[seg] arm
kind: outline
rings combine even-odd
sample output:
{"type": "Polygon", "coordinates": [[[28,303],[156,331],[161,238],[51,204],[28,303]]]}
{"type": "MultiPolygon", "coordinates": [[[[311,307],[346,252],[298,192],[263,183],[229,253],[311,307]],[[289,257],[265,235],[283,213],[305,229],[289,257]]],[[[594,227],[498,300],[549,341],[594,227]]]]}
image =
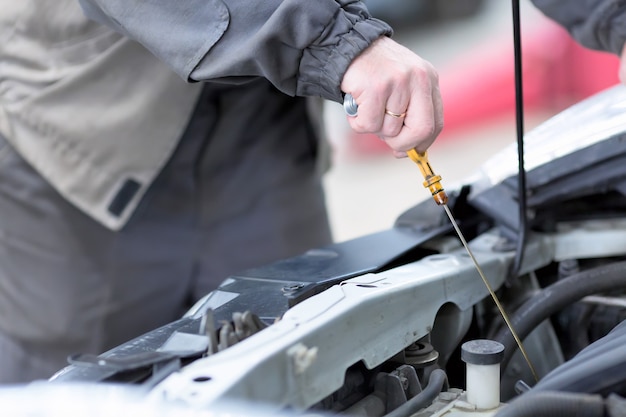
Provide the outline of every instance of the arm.
{"type": "Polygon", "coordinates": [[[79,0],[87,16],[110,26],[142,44],[170,66],[183,78],[192,81],[244,82],[251,77],[264,77],[287,95],[318,96],[338,102],[342,100],[342,90],[352,93],[363,108],[363,113],[349,122],[357,132],[373,133],[385,138],[397,156],[403,156],[405,151],[413,147],[424,150],[432,143],[442,127],[442,114],[436,74],[429,64],[388,38],[393,33],[387,24],[371,17],[363,3],[356,0],[189,0],[177,2],[165,0],[79,0]],[[407,111],[406,118],[401,119],[385,116],[385,109],[401,113],[407,111]]]}
{"type": "Polygon", "coordinates": [[[183,78],[190,81],[220,81],[232,83],[244,82],[251,77],[264,77],[287,95],[318,96],[341,102],[340,81],[349,63],[379,36],[391,35],[391,27],[371,17],[362,2],[354,0],[194,0],[177,1],[163,0],[79,0],[87,16],[111,27],[142,44],[171,67],[183,78]]]}
{"type": "Polygon", "coordinates": [[[579,43],[591,49],[607,51],[620,56],[626,38],[626,0],[578,0],[574,1],[554,0],[531,0],[535,5],[547,16],[564,26],[579,43]]]}

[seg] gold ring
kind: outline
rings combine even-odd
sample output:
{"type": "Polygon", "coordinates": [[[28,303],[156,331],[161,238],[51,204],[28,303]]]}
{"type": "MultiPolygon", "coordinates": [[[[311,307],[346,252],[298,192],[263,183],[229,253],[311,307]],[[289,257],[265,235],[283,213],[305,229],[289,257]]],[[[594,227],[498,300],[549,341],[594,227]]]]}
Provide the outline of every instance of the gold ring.
{"type": "Polygon", "coordinates": [[[406,116],[406,112],[400,113],[400,114],[392,112],[388,110],[385,110],[385,114],[386,114],[393,117],[397,118],[401,118],[406,116]]]}

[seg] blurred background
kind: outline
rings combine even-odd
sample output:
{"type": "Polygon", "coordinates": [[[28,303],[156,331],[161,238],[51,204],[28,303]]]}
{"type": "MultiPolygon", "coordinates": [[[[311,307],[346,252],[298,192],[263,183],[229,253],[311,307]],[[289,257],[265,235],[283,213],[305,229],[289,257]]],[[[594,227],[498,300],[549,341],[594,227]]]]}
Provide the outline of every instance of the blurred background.
{"type": "MultiPolygon", "coordinates": [[[[366,0],[371,12],[394,26],[394,38],[433,64],[438,70],[444,105],[445,129],[429,151],[429,158],[435,172],[443,177],[442,183],[449,188],[470,175],[486,160],[516,140],[512,2],[500,0],[366,0]]],[[[333,148],[333,165],[325,178],[328,206],[335,240],[339,242],[392,227],[395,220],[402,212],[430,196],[422,185],[423,180],[417,167],[408,159],[395,159],[381,140],[374,136],[354,134],[349,127],[342,107],[336,103],[328,103],[325,110],[327,132],[333,148]]],[[[527,0],[520,0],[525,126],[525,132],[571,105],[595,93],[618,83],[618,58],[610,54],[588,50],[576,44],[562,28],[546,18],[527,0]]]]}

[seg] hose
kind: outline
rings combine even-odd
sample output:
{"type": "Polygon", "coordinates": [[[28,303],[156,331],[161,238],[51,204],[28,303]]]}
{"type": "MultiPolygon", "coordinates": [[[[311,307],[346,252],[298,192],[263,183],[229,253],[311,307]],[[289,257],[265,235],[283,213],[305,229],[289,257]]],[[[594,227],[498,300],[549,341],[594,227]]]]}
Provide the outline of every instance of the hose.
{"type": "Polygon", "coordinates": [[[496,413],[495,417],[595,417],[604,417],[604,400],[602,396],[596,395],[546,391],[542,392],[522,395],[496,413]]]}
{"type": "Polygon", "coordinates": [[[607,335],[591,344],[569,361],[555,369],[547,375],[533,388],[533,392],[542,391],[558,391],[581,392],[601,394],[605,394],[616,391],[624,391],[624,381],[626,377],[626,357],[623,352],[626,345],[626,321],[618,325],[607,335]]]}
{"type": "MultiPolygon", "coordinates": [[[[557,282],[545,288],[526,302],[510,316],[510,321],[522,341],[538,325],[560,310],[586,296],[598,293],[626,288],[626,262],[618,262],[580,272],[557,282]]],[[[493,339],[505,345],[504,356],[500,366],[504,370],[517,348],[514,338],[507,327],[503,326],[493,339]]]]}
{"type": "Polygon", "coordinates": [[[443,389],[447,389],[448,382],[446,373],[440,369],[434,369],[430,375],[427,386],[419,393],[391,412],[385,415],[385,417],[407,417],[424,408],[432,404],[432,403],[443,389]]]}

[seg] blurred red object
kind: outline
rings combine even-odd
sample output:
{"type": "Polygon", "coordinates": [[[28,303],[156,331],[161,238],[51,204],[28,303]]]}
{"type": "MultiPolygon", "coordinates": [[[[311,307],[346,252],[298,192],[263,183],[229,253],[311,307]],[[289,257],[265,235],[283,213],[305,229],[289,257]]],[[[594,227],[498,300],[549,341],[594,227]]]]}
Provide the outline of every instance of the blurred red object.
{"type": "MultiPolygon", "coordinates": [[[[611,54],[587,49],[575,42],[563,28],[551,21],[545,20],[522,40],[522,67],[524,112],[542,111],[555,113],[595,93],[618,83],[619,58],[611,54]]],[[[512,42],[500,43],[495,42],[483,45],[464,56],[447,68],[440,71],[440,86],[444,104],[445,129],[442,135],[464,128],[490,122],[497,118],[515,114],[514,54],[512,42]]]]}

